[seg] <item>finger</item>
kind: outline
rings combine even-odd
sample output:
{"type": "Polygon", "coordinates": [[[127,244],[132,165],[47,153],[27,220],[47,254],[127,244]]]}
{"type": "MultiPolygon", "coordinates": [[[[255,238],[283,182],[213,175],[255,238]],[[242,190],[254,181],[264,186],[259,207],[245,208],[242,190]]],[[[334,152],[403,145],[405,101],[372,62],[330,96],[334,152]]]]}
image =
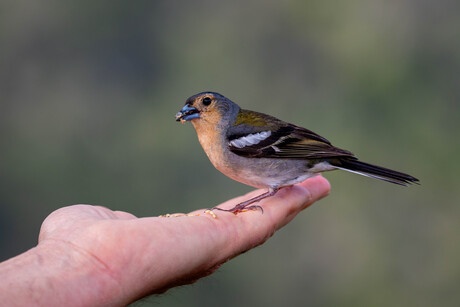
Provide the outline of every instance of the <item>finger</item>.
{"type": "MultiPolygon", "coordinates": [[[[226,241],[225,248],[221,250],[227,257],[241,253],[253,247],[261,244],[266,240],[278,229],[284,226],[296,216],[299,212],[320,199],[328,195],[330,188],[329,182],[321,176],[317,176],[307,180],[300,184],[290,187],[283,188],[276,194],[259,202],[258,205],[262,206],[264,210],[263,214],[259,211],[251,211],[240,213],[236,215],[226,212],[222,212],[216,211],[217,219],[214,219],[208,216],[213,228],[213,237],[220,235],[222,240],[226,241]]],[[[229,208],[242,201],[255,196],[263,190],[256,190],[242,197],[235,198],[218,207],[229,208]]],[[[200,213],[200,211],[195,211],[195,213],[200,213]]]]}
{"type": "Polygon", "coordinates": [[[307,189],[311,193],[313,202],[317,201],[329,195],[331,187],[329,181],[320,175],[319,175],[304,181],[303,182],[298,184],[298,185],[307,189]]]}
{"type": "Polygon", "coordinates": [[[294,186],[284,189],[275,195],[275,198],[271,200],[267,200],[267,204],[265,205],[266,211],[271,213],[276,224],[276,229],[279,229],[288,223],[299,213],[317,201],[328,195],[330,191],[330,184],[323,176],[316,176],[294,186]]]}

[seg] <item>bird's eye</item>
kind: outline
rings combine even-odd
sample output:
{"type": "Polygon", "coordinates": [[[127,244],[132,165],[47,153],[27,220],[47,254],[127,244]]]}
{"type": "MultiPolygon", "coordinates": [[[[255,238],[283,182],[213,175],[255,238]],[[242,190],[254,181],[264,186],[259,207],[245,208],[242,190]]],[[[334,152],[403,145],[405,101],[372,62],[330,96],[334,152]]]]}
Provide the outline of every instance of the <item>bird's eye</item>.
{"type": "Polygon", "coordinates": [[[203,105],[207,106],[211,104],[212,100],[210,97],[204,97],[202,100],[203,105]]]}

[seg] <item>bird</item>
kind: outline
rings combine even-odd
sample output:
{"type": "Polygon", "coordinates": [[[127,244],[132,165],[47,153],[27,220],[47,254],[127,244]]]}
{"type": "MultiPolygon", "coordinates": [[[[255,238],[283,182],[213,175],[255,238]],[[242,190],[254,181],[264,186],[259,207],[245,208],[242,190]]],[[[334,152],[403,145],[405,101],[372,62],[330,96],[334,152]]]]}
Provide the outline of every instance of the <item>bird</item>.
{"type": "Polygon", "coordinates": [[[230,212],[234,214],[259,209],[263,212],[263,207],[253,204],[265,198],[273,196],[281,189],[303,181],[322,172],[339,169],[377,179],[404,186],[414,183],[419,183],[418,179],[405,173],[360,161],[352,152],[334,146],[325,138],[308,129],[283,121],[275,117],[262,113],[241,108],[235,103],[221,94],[210,91],[206,91],[193,95],[187,99],[185,105],[175,116],[176,120],[184,123],[190,121],[195,129],[200,143],[209,159],[216,169],[232,179],[253,187],[268,189],[267,192],[238,204],[231,209],[213,208],[218,210],[230,212]]]}

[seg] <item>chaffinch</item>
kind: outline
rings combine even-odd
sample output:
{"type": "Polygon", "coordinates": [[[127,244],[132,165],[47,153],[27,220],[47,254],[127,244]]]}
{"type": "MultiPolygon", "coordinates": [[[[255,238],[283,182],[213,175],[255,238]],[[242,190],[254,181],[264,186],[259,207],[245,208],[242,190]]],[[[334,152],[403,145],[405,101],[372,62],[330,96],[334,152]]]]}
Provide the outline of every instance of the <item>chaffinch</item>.
{"type": "Polygon", "coordinates": [[[176,121],[186,122],[191,121],[197,133],[199,141],[212,164],[221,172],[231,178],[242,183],[258,188],[268,188],[268,192],[237,205],[233,208],[228,210],[213,208],[236,214],[243,211],[263,208],[252,204],[273,195],[281,188],[301,182],[321,172],[340,169],[404,186],[419,181],[410,175],[360,161],[349,151],[334,147],[328,140],[309,130],[280,120],[274,117],[262,113],[241,109],[238,105],[222,95],[214,92],[203,92],[187,98],[185,105],[176,115],[176,121]]]}

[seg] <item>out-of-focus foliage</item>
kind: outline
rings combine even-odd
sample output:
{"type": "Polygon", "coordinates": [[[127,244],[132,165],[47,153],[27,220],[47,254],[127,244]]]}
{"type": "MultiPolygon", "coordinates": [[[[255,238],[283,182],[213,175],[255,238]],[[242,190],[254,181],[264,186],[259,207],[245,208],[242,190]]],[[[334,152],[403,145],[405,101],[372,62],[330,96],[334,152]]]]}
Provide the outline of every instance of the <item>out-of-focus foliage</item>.
{"type": "Polygon", "coordinates": [[[352,150],[363,160],[410,173],[421,179],[421,185],[404,188],[340,171],[324,175],[332,182],[332,194],[305,212],[263,246],[227,263],[217,274],[189,286],[138,303],[171,306],[249,306],[455,306],[460,300],[460,194],[459,190],[460,154],[460,26],[459,1],[363,1],[98,1],[48,2],[11,0],[0,3],[0,258],[7,259],[35,245],[41,221],[58,207],[84,202],[148,216],[210,207],[251,189],[224,177],[213,168],[202,151],[191,126],[176,123],[173,117],[188,96],[204,90],[218,91],[248,109],[262,111],[309,128],[330,139],[337,146],[352,150]]]}

